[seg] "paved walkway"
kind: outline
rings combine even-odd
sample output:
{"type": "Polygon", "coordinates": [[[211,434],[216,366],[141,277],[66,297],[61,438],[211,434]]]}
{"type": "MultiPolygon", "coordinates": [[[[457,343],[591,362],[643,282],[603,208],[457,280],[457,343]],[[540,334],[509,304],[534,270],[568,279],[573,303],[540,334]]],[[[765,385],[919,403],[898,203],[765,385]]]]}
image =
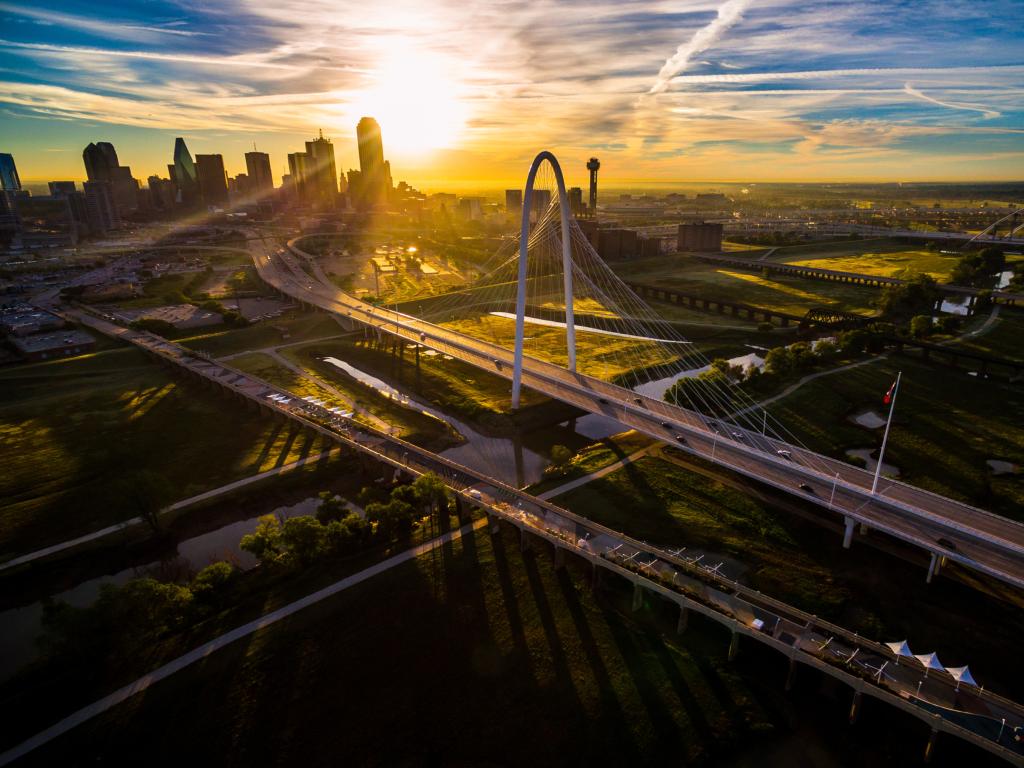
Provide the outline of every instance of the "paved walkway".
{"type": "Polygon", "coordinates": [[[539,494],[538,498],[548,500],[609,474],[646,455],[651,450],[652,446],[648,446],[633,453],[607,466],[539,494]]]}
{"type": "MultiPolygon", "coordinates": [[[[201,502],[209,500],[259,481],[321,460],[338,451],[337,447],[296,461],[241,479],[174,503],[160,514],[177,511],[201,502]]],[[[0,564],[0,571],[37,560],[122,531],[145,522],[142,517],[134,517],[124,521],[76,538],[17,557],[0,564]]]]}
{"type": "Polygon", "coordinates": [[[0,755],[0,766],[6,765],[148,688],[154,684],[203,659],[237,640],[252,634],[323,600],[399,565],[414,559],[488,524],[487,518],[483,518],[389,558],[226,633],[173,660],[107,696],[77,711],[45,730],[0,755]]]}

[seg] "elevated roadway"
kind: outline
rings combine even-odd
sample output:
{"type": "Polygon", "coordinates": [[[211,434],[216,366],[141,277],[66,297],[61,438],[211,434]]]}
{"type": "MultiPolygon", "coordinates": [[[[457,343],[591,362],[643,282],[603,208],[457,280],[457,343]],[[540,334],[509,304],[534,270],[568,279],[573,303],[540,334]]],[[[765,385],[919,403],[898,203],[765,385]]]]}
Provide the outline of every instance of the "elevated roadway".
{"type": "MultiPolygon", "coordinates": [[[[872,697],[924,721],[932,730],[924,753],[930,758],[939,732],[962,738],[1014,765],[1024,766],[1024,746],[1014,741],[1013,734],[1024,731],[1024,707],[976,686],[959,687],[951,674],[939,670],[923,680],[923,667],[916,660],[898,657],[891,647],[871,640],[739,584],[685,553],[685,547],[671,550],[634,539],[391,435],[358,423],[322,405],[309,402],[223,362],[206,357],[156,335],[117,326],[89,312],[72,310],[66,314],[102,333],[123,340],[259,408],[413,476],[433,472],[457,493],[460,503],[474,505],[488,514],[494,531],[499,520],[518,527],[524,547],[533,538],[552,544],[556,565],[564,564],[566,552],[591,564],[595,580],[601,572],[611,572],[633,583],[635,611],[649,593],[679,606],[678,632],[684,631],[692,612],[726,627],[730,631],[729,659],[738,651],[740,637],[768,645],[789,659],[788,689],[798,665],[810,667],[839,680],[854,690],[849,719],[856,720],[863,696],[872,697]]],[[[33,748],[31,740],[0,756],[0,764],[33,748]]]]}
{"type": "MultiPolygon", "coordinates": [[[[858,523],[924,549],[931,554],[928,579],[947,559],[1018,587],[1024,587],[1024,525],[946,497],[889,479],[881,481],[877,494],[871,494],[873,475],[863,469],[757,433],[707,418],[696,412],[637,394],[624,388],[532,358],[525,358],[523,385],[589,412],[610,417],[653,438],[670,442],[684,451],[801,498],[846,519],[844,543],[849,546],[858,523]]],[[[513,368],[512,351],[399,312],[366,304],[306,272],[297,256],[267,240],[250,240],[251,255],[263,281],[307,305],[319,307],[350,323],[357,323],[446,354],[510,380],[513,368]]]]}

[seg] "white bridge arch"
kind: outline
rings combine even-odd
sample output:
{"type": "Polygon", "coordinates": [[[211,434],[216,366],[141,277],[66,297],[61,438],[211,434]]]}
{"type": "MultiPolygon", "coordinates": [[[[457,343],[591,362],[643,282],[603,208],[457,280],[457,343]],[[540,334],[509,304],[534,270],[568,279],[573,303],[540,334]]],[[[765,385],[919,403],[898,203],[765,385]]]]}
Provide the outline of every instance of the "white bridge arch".
{"type": "Polygon", "coordinates": [[[561,239],[564,282],[566,340],[568,355],[568,370],[576,372],[576,352],[573,304],[573,290],[571,236],[567,193],[561,168],[556,158],[550,151],[543,150],[534,158],[528,175],[523,200],[521,224],[516,306],[514,361],[512,388],[512,409],[518,409],[520,402],[525,324],[525,314],[528,247],[533,189],[537,172],[541,164],[546,160],[550,165],[556,178],[561,224],[561,239]]]}

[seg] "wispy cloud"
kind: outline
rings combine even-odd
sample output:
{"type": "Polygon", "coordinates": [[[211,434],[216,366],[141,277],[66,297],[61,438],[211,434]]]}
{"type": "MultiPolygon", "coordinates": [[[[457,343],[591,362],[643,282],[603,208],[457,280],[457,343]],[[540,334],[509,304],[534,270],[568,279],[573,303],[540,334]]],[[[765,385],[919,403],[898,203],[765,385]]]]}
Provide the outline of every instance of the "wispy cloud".
{"type": "Polygon", "coordinates": [[[914,97],[936,105],[945,107],[956,110],[961,110],[972,111],[981,113],[987,118],[997,118],[1001,116],[1000,112],[991,109],[965,104],[953,103],[937,99],[926,94],[915,88],[909,82],[904,85],[904,91],[908,94],[914,97]]]}
{"type": "Polygon", "coordinates": [[[716,18],[706,26],[698,30],[689,40],[678,47],[674,55],[667,60],[659,72],[657,79],[647,93],[656,94],[667,90],[673,78],[686,69],[693,57],[707,50],[730,28],[739,21],[751,0],[728,0],[718,8],[716,18]]]}

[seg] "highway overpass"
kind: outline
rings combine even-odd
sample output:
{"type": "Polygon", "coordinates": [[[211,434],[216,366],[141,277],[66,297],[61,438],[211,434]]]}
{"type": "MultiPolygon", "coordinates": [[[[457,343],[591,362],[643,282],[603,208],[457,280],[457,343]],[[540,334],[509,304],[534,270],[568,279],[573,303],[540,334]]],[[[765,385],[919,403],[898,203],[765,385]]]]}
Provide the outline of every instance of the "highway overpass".
{"type": "MultiPolygon", "coordinates": [[[[586,411],[609,417],[648,436],[671,443],[682,450],[796,496],[845,518],[844,545],[850,546],[857,525],[867,526],[931,552],[928,580],[946,559],[1019,587],[1024,587],[1024,525],[957,501],[891,479],[882,480],[877,494],[871,494],[873,475],[863,469],[697,413],[534,358],[525,359],[523,385],[586,411]]],[[[512,379],[513,351],[407,315],[364,303],[305,271],[299,262],[303,252],[288,252],[268,240],[252,239],[249,244],[258,273],[271,286],[308,306],[321,308],[350,323],[365,325],[412,343],[423,345],[505,378],[512,379]]]]}

